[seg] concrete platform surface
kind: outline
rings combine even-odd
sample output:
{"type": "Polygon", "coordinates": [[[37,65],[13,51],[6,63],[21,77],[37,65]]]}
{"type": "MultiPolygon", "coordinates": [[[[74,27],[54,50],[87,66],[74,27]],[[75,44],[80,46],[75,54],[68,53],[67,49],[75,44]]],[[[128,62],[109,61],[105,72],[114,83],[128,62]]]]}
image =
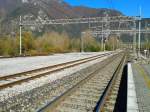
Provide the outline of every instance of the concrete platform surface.
{"type": "Polygon", "coordinates": [[[137,98],[139,110],[139,112],[150,112],[150,65],[144,65],[136,64],[132,64],[133,76],[135,84],[135,87],[137,98]]]}

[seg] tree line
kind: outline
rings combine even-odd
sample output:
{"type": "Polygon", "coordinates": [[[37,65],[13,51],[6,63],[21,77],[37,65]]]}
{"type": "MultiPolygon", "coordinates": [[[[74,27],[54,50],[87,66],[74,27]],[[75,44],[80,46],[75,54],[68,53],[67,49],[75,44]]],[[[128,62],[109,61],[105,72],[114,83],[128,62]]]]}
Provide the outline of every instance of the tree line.
{"type": "MultiPolygon", "coordinates": [[[[79,52],[81,43],[80,38],[69,38],[69,37],[66,32],[61,33],[53,32],[43,34],[42,36],[36,37],[30,32],[23,32],[22,37],[22,47],[23,55],[46,55],[54,53],[60,53],[75,52],[79,52]]],[[[0,37],[0,55],[3,56],[18,56],[19,54],[19,34],[18,34],[14,37],[6,36],[0,37]]],[[[92,37],[88,31],[87,32],[83,37],[84,49],[85,52],[97,52],[102,50],[101,43],[101,42],[92,37]]],[[[115,49],[117,48],[116,39],[110,39],[106,44],[106,50],[110,50],[115,49]],[[113,42],[114,44],[112,44],[113,42]],[[114,42],[115,40],[115,43],[114,42]]]]}

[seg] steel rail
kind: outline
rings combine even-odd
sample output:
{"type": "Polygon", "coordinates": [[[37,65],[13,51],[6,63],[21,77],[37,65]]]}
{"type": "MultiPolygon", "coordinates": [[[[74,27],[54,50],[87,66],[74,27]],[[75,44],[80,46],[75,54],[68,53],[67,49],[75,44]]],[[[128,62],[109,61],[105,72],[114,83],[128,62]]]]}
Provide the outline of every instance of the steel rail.
{"type": "Polygon", "coordinates": [[[99,56],[101,56],[107,54],[105,55],[110,54],[112,53],[104,53],[106,54],[102,54],[94,56],[93,56],[86,58],[76,60],[67,62],[54,65],[48,66],[49,67],[44,67],[36,69],[29,71],[18,73],[10,75],[5,75],[7,76],[4,75],[0,76],[0,80],[5,80],[9,78],[13,78],[14,77],[23,75],[28,74],[29,74],[41,71],[53,68],[64,65],[74,63],[80,61],[82,61],[92,58],[99,56]]]}
{"type": "MultiPolygon", "coordinates": [[[[82,85],[94,76],[95,73],[97,73],[97,71],[92,72],[94,73],[89,74],[86,78],[82,80],[74,86],[68,90],[60,96],[56,98],[56,99],[51,102],[50,102],[43,107],[36,112],[53,112],[59,103],[62,101],[77,89],[81,86],[79,85],[82,85]]],[[[108,64],[111,62],[107,63],[106,65],[104,65],[101,67],[103,68],[108,64]]]]}
{"type": "Polygon", "coordinates": [[[45,76],[55,72],[61,71],[61,70],[76,66],[84,63],[98,59],[109,55],[113,53],[104,53],[106,54],[102,54],[95,56],[82,59],[69,62],[63,63],[60,64],[47,67],[34,70],[21,73],[11,75],[5,76],[0,77],[0,80],[8,80],[13,79],[17,77],[25,76],[29,76],[29,77],[21,79],[16,80],[11,82],[5,83],[0,85],[0,90],[8,87],[11,87],[18,84],[31,80],[45,76]],[[37,72],[42,72],[40,71],[47,71],[43,73],[39,73],[37,72]],[[32,75],[33,73],[35,74],[36,72],[37,74],[36,75],[32,75]]]}
{"type": "Polygon", "coordinates": [[[118,75],[121,69],[125,62],[126,58],[126,56],[124,56],[116,70],[113,75],[113,76],[107,86],[102,96],[102,98],[101,96],[94,110],[96,112],[103,112],[104,107],[107,99],[109,96],[109,92],[110,94],[112,87],[113,89],[113,85],[114,85],[118,75]]]}

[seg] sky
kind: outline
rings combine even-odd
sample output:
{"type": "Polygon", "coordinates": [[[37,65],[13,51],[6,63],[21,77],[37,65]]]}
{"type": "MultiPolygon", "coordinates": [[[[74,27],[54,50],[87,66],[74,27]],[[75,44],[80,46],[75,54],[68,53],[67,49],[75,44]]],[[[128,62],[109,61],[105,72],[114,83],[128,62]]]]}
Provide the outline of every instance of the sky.
{"type": "Polygon", "coordinates": [[[142,13],[142,17],[145,18],[150,18],[150,0],[63,0],[73,6],[87,6],[93,8],[109,8],[118,10],[124,14],[128,16],[139,16],[139,7],[141,7],[142,13]]]}

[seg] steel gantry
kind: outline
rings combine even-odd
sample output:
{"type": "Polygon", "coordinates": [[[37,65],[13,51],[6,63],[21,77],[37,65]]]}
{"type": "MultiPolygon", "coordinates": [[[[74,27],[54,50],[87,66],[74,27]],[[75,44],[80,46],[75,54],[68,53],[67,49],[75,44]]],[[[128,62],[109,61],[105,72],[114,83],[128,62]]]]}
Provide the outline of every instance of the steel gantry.
{"type": "MultiPolygon", "coordinates": [[[[140,33],[150,33],[150,31],[146,30],[141,30],[141,26],[140,25],[138,30],[137,30],[135,25],[136,21],[141,21],[141,17],[137,17],[121,16],[108,16],[108,15],[104,17],[94,17],[82,18],[78,18],[60,19],[38,19],[34,20],[30,19],[25,19],[20,16],[19,27],[20,25],[20,55],[22,55],[22,36],[22,27],[25,26],[34,26],[51,25],[63,25],[80,24],[89,24],[89,28],[91,29],[92,28],[91,24],[96,24],[95,29],[91,31],[91,34],[102,35],[102,43],[104,39],[104,36],[108,36],[110,34],[120,34],[118,35],[125,33],[135,33],[133,34],[139,33],[139,37],[140,37],[140,33]],[[116,26],[112,28],[111,27],[112,22],[114,24],[119,24],[116,28],[116,26]],[[130,23],[134,24],[133,25],[133,28],[132,28],[126,26],[130,23]],[[100,26],[97,24],[101,24],[100,26]],[[123,25],[124,24],[126,25],[123,25]]],[[[83,42],[82,42],[81,43],[81,51],[83,51],[83,42]]],[[[137,40],[133,39],[134,40],[134,44],[136,47],[136,41],[137,40]]],[[[84,33],[82,33],[81,40],[81,41],[83,41],[83,39],[82,37],[84,33]]],[[[133,37],[136,38],[136,37],[137,36],[133,37]]],[[[104,44],[103,42],[102,45],[104,44]]]]}
{"type": "Polygon", "coordinates": [[[127,22],[131,21],[131,22],[135,20],[136,19],[138,18],[136,17],[120,16],[113,16],[111,17],[93,17],[83,18],[79,18],[63,19],[53,19],[47,20],[49,19],[41,20],[43,19],[29,20],[23,20],[22,18],[22,22],[21,20],[20,25],[26,26],[30,26],[43,25],[58,25],[73,24],[81,24],[96,23],[101,23],[106,22],[106,18],[107,20],[107,22],[116,22],[121,21],[119,22],[123,21],[121,22],[127,22]]]}

